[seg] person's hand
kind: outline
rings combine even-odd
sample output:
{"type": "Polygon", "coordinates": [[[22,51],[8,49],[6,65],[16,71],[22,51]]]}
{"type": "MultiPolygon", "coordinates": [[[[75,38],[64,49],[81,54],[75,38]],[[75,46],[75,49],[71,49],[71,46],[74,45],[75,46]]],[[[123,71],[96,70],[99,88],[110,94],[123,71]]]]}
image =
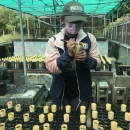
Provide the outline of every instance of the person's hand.
{"type": "Polygon", "coordinates": [[[83,62],[87,59],[87,55],[86,51],[82,50],[78,52],[75,57],[76,57],[76,60],[83,62]]]}
{"type": "Polygon", "coordinates": [[[76,51],[76,45],[75,38],[72,38],[68,41],[67,46],[68,50],[68,54],[71,56],[74,56],[76,51]]]}

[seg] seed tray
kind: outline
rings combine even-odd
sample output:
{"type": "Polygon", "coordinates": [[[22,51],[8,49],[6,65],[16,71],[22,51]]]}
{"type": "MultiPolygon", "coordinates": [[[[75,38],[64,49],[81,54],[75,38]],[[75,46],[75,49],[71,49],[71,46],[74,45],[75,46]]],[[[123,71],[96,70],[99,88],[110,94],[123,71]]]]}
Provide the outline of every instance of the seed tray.
{"type": "Polygon", "coordinates": [[[6,111],[6,116],[4,117],[0,117],[0,123],[2,123],[6,122],[8,118],[7,115],[9,112],[14,112],[14,108],[9,109],[4,106],[0,106],[0,110],[3,109],[7,110],[6,111]]]}
{"type": "MultiPolygon", "coordinates": [[[[16,112],[14,108],[10,109],[3,107],[5,106],[0,106],[0,109],[6,109],[6,117],[2,118],[0,118],[0,123],[1,123],[5,122],[6,130],[15,130],[15,125],[20,124],[22,124],[23,130],[32,130],[34,125],[38,125],[40,126],[40,130],[43,130],[43,124],[45,123],[49,123],[50,125],[50,130],[61,130],[61,125],[64,124],[65,124],[63,118],[63,116],[66,112],[63,110],[59,110],[55,113],[52,114],[54,114],[54,118],[53,122],[48,122],[48,119],[47,114],[44,114],[44,111],[43,113],[43,108],[35,108],[35,112],[31,113],[30,114],[28,106],[22,106],[22,108],[20,112],[16,112]],[[14,112],[14,119],[13,121],[9,121],[7,116],[9,112],[14,112]],[[29,121],[27,123],[23,121],[23,114],[25,113],[29,113],[29,121]],[[40,113],[45,115],[45,121],[44,123],[39,123],[39,117],[40,113]]],[[[73,111],[69,114],[70,116],[70,120],[68,124],[67,122],[68,128],[68,130],[79,130],[79,126],[81,125],[80,122],[80,113],[75,111],[73,111]]],[[[87,130],[91,130],[91,128],[87,128],[87,130]]],[[[85,124],[82,124],[86,126],[86,122],[85,124]]],[[[51,112],[51,110],[48,111],[51,112]]]]}
{"type": "MultiPolygon", "coordinates": [[[[108,117],[108,112],[105,107],[106,106],[97,106],[98,117],[97,120],[99,121],[100,127],[101,125],[104,129],[105,130],[110,130],[111,128],[111,121],[115,121],[117,122],[119,127],[123,128],[123,130],[129,130],[129,124],[130,122],[127,122],[125,119],[125,112],[123,112],[121,111],[121,107],[112,106],[114,107],[110,108],[112,109],[110,110],[114,112],[114,118],[113,120],[109,120],[108,117]]],[[[92,110],[91,113],[91,125],[94,123],[92,123],[93,121],[92,114],[92,110]]],[[[130,109],[127,109],[126,112],[130,112],[130,109]]],[[[92,128],[94,127],[92,126],[91,126],[92,128]]]]}

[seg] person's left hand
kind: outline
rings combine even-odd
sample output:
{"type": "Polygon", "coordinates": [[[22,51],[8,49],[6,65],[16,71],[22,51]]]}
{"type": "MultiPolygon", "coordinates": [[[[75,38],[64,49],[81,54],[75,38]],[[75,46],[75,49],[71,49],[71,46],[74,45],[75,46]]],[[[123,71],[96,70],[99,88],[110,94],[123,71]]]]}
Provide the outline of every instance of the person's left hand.
{"type": "Polygon", "coordinates": [[[76,55],[75,54],[76,60],[83,62],[87,59],[87,55],[86,51],[82,50],[83,51],[79,51],[76,55]]]}

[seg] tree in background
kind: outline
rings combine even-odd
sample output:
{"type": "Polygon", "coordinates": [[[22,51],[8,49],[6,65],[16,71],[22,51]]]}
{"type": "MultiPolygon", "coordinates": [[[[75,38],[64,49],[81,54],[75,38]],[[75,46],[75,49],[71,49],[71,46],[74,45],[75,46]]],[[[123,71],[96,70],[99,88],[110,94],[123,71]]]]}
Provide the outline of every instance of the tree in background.
{"type": "MultiPolygon", "coordinates": [[[[17,11],[13,11],[9,9],[2,7],[0,7],[0,13],[1,11],[0,16],[0,37],[1,35],[0,40],[0,42],[9,42],[10,40],[10,43],[12,39],[13,39],[21,37],[19,36],[20,28],[19,16],[17,11]]],[[[25,27],[26,23],[25,25],[26,19],[26,18],[23,14],[23,29],[25,29],[26,25],[25,27]]]]}
{"type": "Polygon", "coordinates": [[[95,16],[94,15],[92,20],[92,14],[91,16],[87,16],[87,22],[85,22],[83,26],[85,31],[85,32],[89,32],[93,34],[97,37],[103,37],[103,33],[104,23],[103,17],[95,16]]]}
{"type": "MultiPolygon", "coordinates": [[[[1,11],[0,16],[0,42],[10,42],[14,39],[20,39],[20,28],[19,13],[16,11],[11,10],[3,7],[0,7],[0,13],[1,11]]],[[[42,36],[41,34],[43,34],[43,39],[44,38],[50,37],[50,35],[54,34],[52,33],[52,29],[47,25],[43,23],[42,24],[42,20],[44,20],[44,21],[49,23],[49,20],[48,19],[40,19],[41,22],[39,22],[40,24],[40,26],[38,25],[38,20],[34,20],[36,19],[34,18],[39,19],[34,16],[29,15],[28,20],[28,27],[27,24],[27,18],[26,14],[22,14],[23,24],[24,37],[25,39],[28,38],[28,34],[29,34],[29,38],[41,38],[42,36]],[[41,32],[40,35],[39,32],[40,32],[41,32]]]]}

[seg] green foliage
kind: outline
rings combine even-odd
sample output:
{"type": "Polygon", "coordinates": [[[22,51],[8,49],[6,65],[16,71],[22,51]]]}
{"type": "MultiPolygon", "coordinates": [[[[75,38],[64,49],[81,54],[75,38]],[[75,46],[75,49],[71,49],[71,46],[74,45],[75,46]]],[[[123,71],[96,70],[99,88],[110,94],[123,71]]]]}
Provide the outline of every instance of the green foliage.
{"type": "Polygon", "coordinates": [[[120,61],[126,59],[130,59],[130,56],[122,56],[117,59],[120,61]]]}
{"type": "MultiPolygon", "coordinates": [[[[0,38],[0,42],[12,42],[9,40],[12,40],[14,38],[18,39],[20,38],[19,34],[20,36],[20,26],[19,13],[16,11],[11,10],[3,7],[0,7],[0,13],[1,11],[0,16],[0,35],[3,35],[0,38]],[[3,36],[4,35],[6,36],[3,36]]],[[[22,18],[23,26],[24,34],[25,36],[23,37],[28,37],[26,36],[27,32],[27,26],[26,21],[27,23],[26,15],[24,14],[22,14],[22,18]]],[[[30,27],[29,25],[30,33],[31,38],[30,36],[31,39],[33,34],[34,37],[34,21],[33,19],[29,19],[29,21],[30,27]]]]}
{"type": "Polygon", "coordinates": [[[113,16],[114,22],[111,22],[107,25],[106,30],[107,32],[110,31],[113,26],[117,25],[117,26],[125,21],[129,20],[130,18],[130,1],[126,2],[123,2],[119,8],[118,11],[119,9],[118,16],[118,20],[117,17],[117,12],[113,13],[113,16]]]}
{"type": "MultiPolygon", "coordinates": [[[[112,28],[112,27],[117,26],[124,22],[125,21],[129,20],[130,18],[130,14],[127,14],[127,15],[117,19],[116,22],[110,22],[106,27],[106,32],[110,31],[112,28]]],[[[104,30],[105,32],[105,29],[104,30]]]]}
{"type": "MultiPolygon", "coordinates": [[[[4,31],[5,34],[11,33],[16,31],[19,32],[20,28],[20,26],[19,22],[20,24],[18,12],[14,11],[1,7],[0,8],[0,13],[1,11],[0,16],[0,33],[2,33],[4,31]]],[[[23,17],[23,30],[26,26],[26,19],[24,14],[23,17]]]]}
{"type": "Polygon", "coordinates": [[[36,108],[43,108],[44,105],[45,107],[46,103],[47,102],[42,101],[40,103],[39,101],[36,105],[36,108]]]}
{"type": "Polygon", "coordinates": [[[88,27],[89,28],[84,28],[82,29],[86,32],[90,32],[91,33],[92,32],[92,28],[88,27]]]}
{"type": "Polygon", "coordinates": [[[3,36],[0,36],[0,41],[3,42],[10,42],[14,39],[19,39],[20,37],[21,36],[17,33],[14,34],[10,33],[12,34],[7,34],[3,36]]]}
{"type": "Polygon", "coordinates": [[[103,37],[103,29],[98,30],[100,29],[96,30],[95,28],[94,33],[94,35],[97,37],[103,37]]]}
{"type": "Polygon", "coordinates": [[[54,35],[54,32],[51,30],[47,30],[46,33],[46,38],[49,38],[54,35]]]}
{"type": "MultiPolygon", "coordinates": [[[[17,32],[13,33],[7,34],[3,36],[0,36],[0,42],[11,42],[15,39],[21,39],[21,35],[18,33],[17,32]]],[[[27,39],[27,35],[25,35],[24,38],[27,39]]],[[[30,37],[31,38],[33,38],[32,34],[30,37]]]]}
{"type": "Polygon", "coordinates": [[[130,65],[130,56],[122,55],[124,56],[120,56],[118,59],[118,60],[123,62],[127,62],[128,65],[130,65]]]}
{"type": "Polygon", "coordinates": [[[7,34],[3,36],[0,37],[0,42],[10,42],[14,39],[20,39],[20,35],[17,33],[13,34],[7,34]]]}
{"type": "Polygon", "coordinates": [[[93,26],[92,23],[92,17],[87,17],[87,22],[85,22],[83,26],[85,28],[83,28],[85,32],[89,32],[92,33],[92,26],[93,28],[93,34],[97,37],[102,37],[103,35],[103,27],[104,23],[103,18],[95,17],[93,17],[93,26]]]}

